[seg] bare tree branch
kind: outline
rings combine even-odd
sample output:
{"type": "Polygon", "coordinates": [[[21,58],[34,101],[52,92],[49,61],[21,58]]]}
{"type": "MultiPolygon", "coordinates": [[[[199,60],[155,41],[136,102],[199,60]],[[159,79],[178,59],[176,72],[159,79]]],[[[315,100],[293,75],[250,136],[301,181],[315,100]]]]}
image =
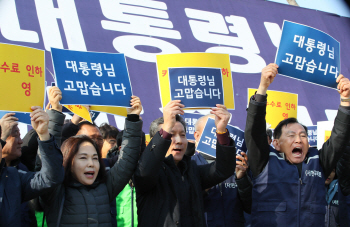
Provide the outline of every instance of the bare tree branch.
{"type": "Polygon", "coordinates": [[[297,0],[287,0],[287,1],[290,5],[299,6],[296,1],[297,0]]]}

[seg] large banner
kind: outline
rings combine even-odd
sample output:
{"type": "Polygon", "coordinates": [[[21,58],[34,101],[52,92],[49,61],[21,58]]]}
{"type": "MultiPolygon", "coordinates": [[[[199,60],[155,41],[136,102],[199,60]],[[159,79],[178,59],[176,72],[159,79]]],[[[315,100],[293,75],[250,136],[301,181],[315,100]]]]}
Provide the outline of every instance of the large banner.
{"type": "MultiPolygon", "coordinates": [[[[261,0],[220,0],[162,1],[101,0],[97,1],[75,0],[37,0],[33,1],[23,0],[0,1],[0,42],[33,47],[46,50],[46,73],[53,72],[50,49],[54,48],[81,51],[87,51],[125,54],[134,95],[139,96],[144,107],[143,130],[148,134],[150,122],[162,115],[156,63],[156,55],[190,52],[224,53],[230,55],[230,63],[235,109],[229,110],[233,117],[229,123],[244,129],[246,119],[247,89],[259,87],[261,68],[274,61],[280,40],[283,21],[287,20],[315,28],[328,34],[340,42],[341,73],[350,77],[349,63],[345,60],[350,58],[350,19],[323,12],[261,0]]],[[[269,89],[298,94],[298,118],[304,125],[315,125],[319,121],[329,121],[324,110],[338,110],[339,94],[336,90],[278,75],[269,89]]],[[[48,84],[53,83],[53,77],[47,76],[48,84]]]]}

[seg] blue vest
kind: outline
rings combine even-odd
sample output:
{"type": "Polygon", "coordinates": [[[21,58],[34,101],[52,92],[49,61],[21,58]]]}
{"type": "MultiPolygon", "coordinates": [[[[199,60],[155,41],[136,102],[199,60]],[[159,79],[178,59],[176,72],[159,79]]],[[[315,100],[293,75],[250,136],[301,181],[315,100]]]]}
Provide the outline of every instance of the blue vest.
{"type": "Polygon", "coordinates": [[[346,196],[344,196],[339,188],[338,192],[339,206],[339,213],[338,211],[339,218],[339,222],[341,227],[350,227],[350,195],[346,196]]]}
{"type": "MultiPolygon", "coordinates": [[[[231,176],[231,177],[219,184],[209,190],[206,196],[204,196],[204,208],[206,215],[207,223],[208,227],[217,227],[221,226],[223,227],[228,226],[243,227],[245,221],[243,211],[243,206],[238,196],[238,192],[237,185],[235,181],[235,175],[231,176]]],[[[203,165],[208,163],[200,154],[196,153],[192,158],[192,160],[196,161],[197,165],[203,165]]]]}
{"type": "Polygon", "coordinates": [[[252,226],[281,226],[285,227],[290,226],[294,227],[299,226],[305,227],[324,226],[326,209],[325,188],[325,179],[322,167],[319,162],[318,149],[310,148],[305,160],[302,165],[301,179],[299,176],[297,166],[290,164],[282,158],[280,154],[270,146],[270,154],[268,163],[264,169],[253,181],[252,226]]]}

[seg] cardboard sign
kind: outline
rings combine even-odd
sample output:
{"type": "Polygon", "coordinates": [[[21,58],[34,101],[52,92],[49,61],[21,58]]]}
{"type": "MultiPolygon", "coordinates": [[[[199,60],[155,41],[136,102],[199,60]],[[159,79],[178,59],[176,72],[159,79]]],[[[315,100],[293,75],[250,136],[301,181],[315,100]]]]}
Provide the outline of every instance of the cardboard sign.
{"type": "Polygon", "coordinates": [[[157,55],[157,63],[158,79],[160,90],[162,104],[163,108],[170,100],[180,100],[185,106],[185,108],[208,108],[215,107],[216,104],[223,104],[229,109],[234,109],[234,101],[231,70],[230,67],[230,60],[228,54],[205,53],[183,53],[179,54],[169,54],[157,55]]]}
{"type": "MultiPolygon", "coordinates": [[[[196,150],[198,151],[206,154],[213,157],[216,157],[216,145],[217,141],[216,132],[215,120],[211,118],[208,118],[204,129],[197,147],[196,150]]],[[[240,129],[230,125],[227,125],[227,128],[230,133],[230,137],[235,141],[236,149],[236,153],[240,155],[240,152],[246,152],[247,150],[244,137],[244,131],[240,129]]]]}
{"type": "MultiPolygon", "coordinates": [[[[14,117],[18,118],[18,122],[23,123],[29,125],[31,125],[31,120],[30,113],[15,112],[15,113],[14,117]]],[[[0,111],[0,120],[6,113],[10,113],[5,111],[0,111]]]]}
{"type": "Polygon", "coordinates": [[[205,115],[190,113],[186,113],[185,111],[185,114],[181,117],[185,120],[186,124],[186,138],[189,140],[195,140],[194,136],[195,128],[195,124],[199,118],[200,118],[205,115]]]}
{"type": "Polygon", "coordinates": [[[0,86],[0,97],[2,97],[2,101],[0,103],[0,110],[19,112],[31,112],[31,106],[39,106],[43,107],[45,94],[45,51],[27,47],[7,44],[0,43],[0,77],[1,81],[0,86]]]}
{"type": "Polygon", "coordinates": [[[61,103],[67,105],[92,105],[105,106],[126,107],[130,107],[130,99],[132,95],[132,91],[124,54],[99,53],[95,52],[86,52],[66,50],[52,48],[51,51],[56,78],[56,84],[62,92],[62,98],[61,103]]]}
{"type": "Polygon", "coordinates": [[[336,79],[338,76],[340,71],[340,43],[328,34],[314,28],[304,25],[288,21],[284,21],[282,31],[281,41],[276,56],[275,63],[279,65],[278,72],[279,74],[315,84],[321,85],[326,87],[333,88],[337,87],[336,79]]]}
{"type": "Polygon", "coordinates": [[[93,123],[89,110],[84,106],[80,105],[64,105],[64,107],[65,107],[71,111],[72,113],[76,114],[82,118],[92,123],[93,123]]]}
{"type": "MultiPolygon", "coordinates": [[[[279,122],[285,119],[290,118],[292,117],[297,118],[298,95],[298,94],[289,93],[285,92],[268,90],[267,93],[268,94],[266,112],[266,121],[269,125],[270,124],[273,129],[277,126],[279,122]]],[[[251,96],[254,95],[257,90],[257,89],[248,88],[248,103],[251,96]]]]}
{"type": "MultiPolygon", "coordinates": [[[[90,106],[90,110],[101,112],[108,113],[112,114],[126,117],[127,115],[127,108],[123,107],[118,107],[102,106],[90,106]]],[[[130,100],[129,98],[129,102],[130,104],[130,100]]]]}
{"type": "Polygon", "coordinates": [[[307,126],[308,130],[308,137],[309,145],[312,147],[317,147],[317,126],[307,126]]]}
{"type": "Polygon", "coordinates": [[[334,121],[320,121],[318,122],[317,123],[317,148],[320,149],[321,149],[325,141],[326,142],[329,138],[334,125],[334,121]]]}

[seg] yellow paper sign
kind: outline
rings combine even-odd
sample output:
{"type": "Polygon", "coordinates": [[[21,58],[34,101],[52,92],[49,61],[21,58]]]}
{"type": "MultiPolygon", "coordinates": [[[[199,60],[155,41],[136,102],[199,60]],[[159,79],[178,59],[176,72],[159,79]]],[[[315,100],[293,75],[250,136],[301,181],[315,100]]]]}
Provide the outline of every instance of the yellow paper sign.
{"type": "Polygon", "coordinates": [[[149,134],[145,134],[145,142],[147,147],[149,143],[151,141],[150,136],[149,134]]]}
{"type": "Polygon", "coordinates": [[[65,107],[75,114],[76,114],[86,120],[92,123],[93,123],[91,117],[90,113],[86,107],[81,105],[64,105],[65,107]]]}
{"type": "Polygon", "coordinates": [[[45,94],[45,51],[27,47],[0,43],[0,97],[2,97],[2,101],[0,103],[0,110],[22,112],[31,112],[30,106],[39,106],[43,107],[45,94]]]}
{"type": "Polygon", "coordinates": [[[329,139],[331,135],[331,131],[325,130],[325,137],[324,142],[325,142],[329,139]]]}
{"type": "Polygon", "coordinates": [[[103,106],[90,106],[90,110],[95,111],[103,112],[117,115],[122,116],[127,116],[127,108],[123,107],[119,107],[103,106]]]}
{"type": "MultiPolygon", "coordinates": [[[[290,118],[292,117],[297,118],[298,95],[299,94],[287,93],[288,92],[274,91],[268,90],[267,93],[268,97],[267,99],[266,118],[266,122],[271,125],[273,129],[277,126],[279,122],[285,119],[290,118]]],[[[257,90],[257,89],[248,88],[248,103],[251,96],[254,95],[257,90]]]]}
{"type": "MultiPolygon", "coordinates": [[[[229,109],[234,109],[234,98],[233,91],[232,78],[230,66],[230,59],[228,54],[208,53],[182,53],[178,54],[165,54],[157,55],[157,64],[158,80],[160,88],[161,97],[161,101],[163,108],[171,99],[170,83],[169,74],[169,68],[184,68],[188,67],[197,68],[210,68],[221,69],[223,95],[224,99],[224,105],[229,109]]],[[[194,83],[193,81],[191,85],[184,87],[191,91],[192,97],[198,98],[198,93],[194,93],[200,88],[191,89],[194,83]]],[[[201,83],[198,79],[195,86],[201,83]]],[[[202,85],[206,82],[202,81],[202,85]]]]}

